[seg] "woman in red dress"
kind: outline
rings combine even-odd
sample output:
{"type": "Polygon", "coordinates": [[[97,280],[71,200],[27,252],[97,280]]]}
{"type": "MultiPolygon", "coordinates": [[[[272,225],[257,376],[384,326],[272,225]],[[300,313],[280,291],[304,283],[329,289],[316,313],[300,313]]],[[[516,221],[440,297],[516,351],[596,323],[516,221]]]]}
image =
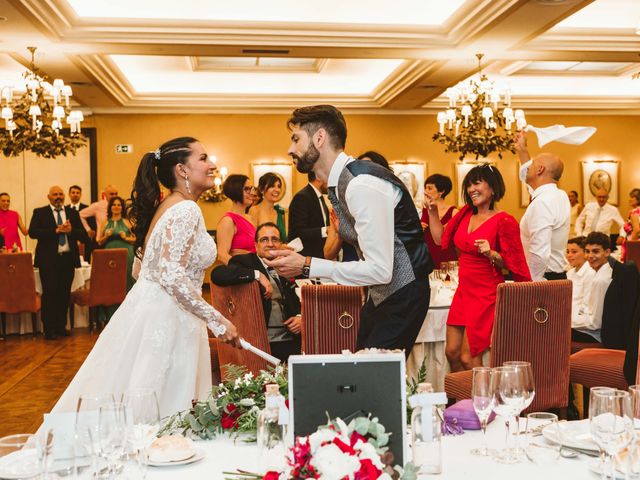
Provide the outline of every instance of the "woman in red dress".
{"type": "Polygon", "coordinates": [[[495,204],[504,197],[505,187],[503,179],[497,168],[488,164],[473,167],[464,178],[462,189],[466,204],[444,228],[440,222],[435,204],[430,205],[428,210],[432,235],[436,243],[446,248],[453,242],[459,253],[459,284],[453,299],[447,322],[446,353],[452,372],[480,366],[483,352],[489,348],[493,324],[497,285],[505,281],[502,269],[510,270],[514,281],[532,281],[526,262],[520,237],[519,223],[512,216],[495,208],[495,204]],[[465,335],[468,341],[469,353],[465,347],[465,335]]]}
{"type": "Polygon", "coordinates": [[[457,260],[458,256],[454,245],[450,245],[448,249],[444,249],[439,245],[434,242],[429,226],[429,215],[427,209],[427,202],[435,202],[440,220],[440,222],[443,226],[447,224],[455,214],[457,210],[455,206],[445,203],[445,197],[452,191],[452,182],[449,177],[439,174],[433,174],[427,178],[424,185],[425,197],[421,220],[424,232],[424,237],[426,242],[435,268],[439,270],[441,262],[453,261],[457,260]]]}

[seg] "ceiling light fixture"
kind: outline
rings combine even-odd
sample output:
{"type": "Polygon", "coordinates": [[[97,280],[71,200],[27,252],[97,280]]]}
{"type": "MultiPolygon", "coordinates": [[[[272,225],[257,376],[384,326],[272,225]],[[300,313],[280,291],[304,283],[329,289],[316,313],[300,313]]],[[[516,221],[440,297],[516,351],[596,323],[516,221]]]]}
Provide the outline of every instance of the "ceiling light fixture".
{"type": "Polygon", "coordinates": [[[34,62],[36,47],[27,47],[31,54],[31,63],[18,85],[8,82],[0,83],[0,101],[2,106],[0,116],[4,120],[5,128],[0,130],[0,149],[5,156],[16,156],[26,150],[46,158],[75,154],[76,150],[85,144],[85,139],[82,135],[80,124],[84,119],[81,110],[70,110],[69,100],[72,95],[72,89],[59,78],[49,82],[50,78],[36,66],[34,62]],[[65,117],[70,130],[62,130],[65,117]]]}
{"type": "Polygon", "coordinates": [[[514,128],[519,131],[527,125],[523,109],[511,109],[511,92],[507,88],[503,93],[482,72],[482,53],[477,53],[479,74],[448,89],[444,93],[449,99],[449,108],[436,114],[440,131],[433,135],[433,140],[445,145],[445,152],[459,153],[460,161],[473,154],[476,158],[485,157],[496,151],[501,159],[503,151],[510,151],[514,153],[514,128]],[[499,104],[505,105],[501,111],[499,104]]]}

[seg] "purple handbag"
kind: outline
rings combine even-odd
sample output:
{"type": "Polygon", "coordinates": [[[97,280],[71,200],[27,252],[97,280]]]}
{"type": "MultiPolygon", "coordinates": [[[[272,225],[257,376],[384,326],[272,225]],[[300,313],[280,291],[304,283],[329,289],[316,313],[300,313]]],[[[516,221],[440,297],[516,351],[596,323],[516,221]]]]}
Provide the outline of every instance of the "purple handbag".
{"type": "MultiPolygon", "coordinates": [[[[480,421],[474,410],[472,399],[465,399],[457,402],[444,410],[444,415],[445,423],[459,426],[466,430],[478,430],[481,428],[480,421]]],[[[488,421],[489,424],[496,417],[495,412],[491,412],[488,421]]]]}

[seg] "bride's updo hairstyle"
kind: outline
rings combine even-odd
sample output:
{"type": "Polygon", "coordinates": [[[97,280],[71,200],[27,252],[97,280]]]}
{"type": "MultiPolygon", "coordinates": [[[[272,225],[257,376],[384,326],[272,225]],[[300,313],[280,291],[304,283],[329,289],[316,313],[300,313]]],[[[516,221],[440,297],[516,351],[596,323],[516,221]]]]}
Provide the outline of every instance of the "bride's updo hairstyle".
{"type": "Polygon", "coordinates": [[[179,137],[162,144],[159,149],[146,153],[142,158],[133,185],[131,196],[131,202],[127,210],[128,216],[132,223],[132,229],[137,238],[134,247],[136,251],[136,255],[141,256],[144,244],[152,219],[161,200],[161,193],[159,184],[170,190],[176,186],[175,165],[180,164],[185,164],[191,153],[191,144],[198,142],[194,137],[179,137]]]}

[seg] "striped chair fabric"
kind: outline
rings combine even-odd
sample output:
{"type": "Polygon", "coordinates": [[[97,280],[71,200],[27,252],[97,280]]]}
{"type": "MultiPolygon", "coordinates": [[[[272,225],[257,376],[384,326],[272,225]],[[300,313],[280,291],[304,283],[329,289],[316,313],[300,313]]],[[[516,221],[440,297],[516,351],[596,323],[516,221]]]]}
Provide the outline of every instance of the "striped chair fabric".
{"type": "Polygon", "coordinates": [[[5,314],[27,312],[31,313],[33,335],[37,335],[37,313],[41,308],[41,297],[36,293],[34,272],[31,252],[23,253],[8,253],[0,254],[0,285],[4,286],[0,290],[0,313],[2,329],[0,333],[3,338],[6,334],[6,319],[5,314]]]}
{"type": "MultiPolygon", "coordinates": [[[[569,380],[569,361],[571,342],[571,305],[572,285],[570,280],[506,283],[498,286],[497,291],[495,315],[490,362],[490,366],[498,366],[507,361],[531,361],[536,385],[536,394],[532,403],[525,412],[567,407],[569,380]]],[[[471,397],[472,375],[470,371],[448,374],[445,378],[445,390],[450,398],[461,399],[471,397]]]]}
{"type": "Polygon", "coordinates": [[[626,261],[633,261],[638,269],[640,270],[640,240],[633,241],[625,241],[626,257],[626,261]]]}
{"type": "Polygon", "coordinates": [[[623,372],[623,367],[625,356],[625,351],[621,350],[598,348],[587,348],[570,356],[570,377],[571,383],[576,383],[588,388],[599,386],[607,386],[626,390],[628,385],[623,372]]]}
{"type": "MultiPolygon", "coordinates": [[[[235,325],[240,336],[259,349],[271,353],[258,282],[223,287],[210,283],[212,304],[219,312],[235,325]]],[[[224,376],[224,365],[229,364],[242,365],[246,366],[247,370],[256,374],[267,368],[267,362],[249,351],[218,342],[218,352],[219,364],[222,368],[222,376],[224,376]]]]}
{"type": "Polygon", "coordinates": [[[304,285],[302,289],[301,312],[303,320],[302,333],[302,351],[307,354],[337,354],[346,349],[355,352],[360,318],[360,312],[363,302],[362,288],[358,287],[337,285],[304,285]]]}
{"type": "Polygon", "coordinates": [[[571,344],[571,354],[573,354],[585,349],[600,349],[604,348],[601,343],[579,342],[572,341],[571,344]]]}

